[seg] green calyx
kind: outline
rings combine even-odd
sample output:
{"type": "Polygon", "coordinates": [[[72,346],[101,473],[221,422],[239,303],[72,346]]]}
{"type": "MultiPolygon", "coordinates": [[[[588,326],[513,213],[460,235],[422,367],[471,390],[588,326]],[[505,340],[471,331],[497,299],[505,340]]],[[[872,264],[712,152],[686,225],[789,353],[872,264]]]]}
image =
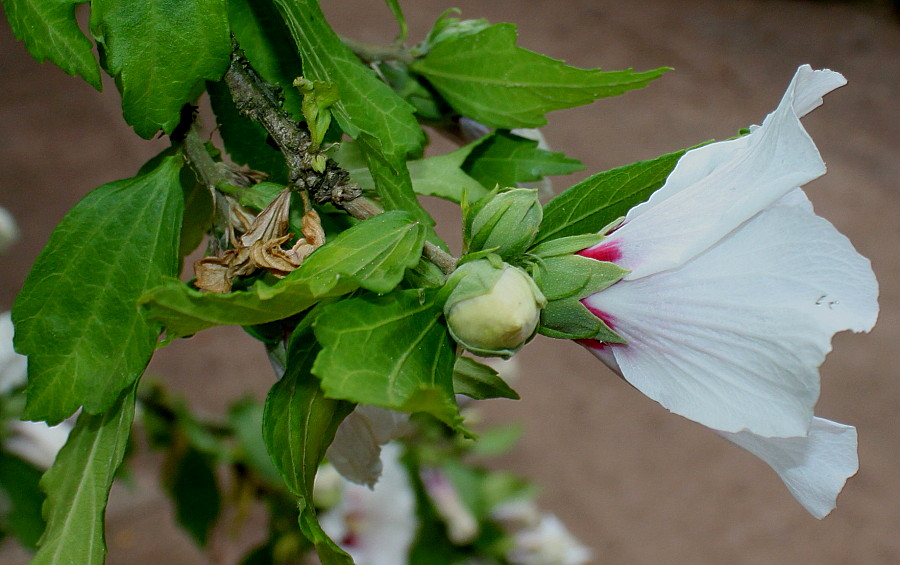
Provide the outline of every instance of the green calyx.
{"type": "Polygon", "coordinates": [[[594,260],[574,253],[598,243],[603,237],[599,235],[587,235],[562,238],[543,243],[529,251],[533,259],[532,272],[535,281],[547,299],[547,305],[542,311],[538,332],[549,337],[564,339],[594,339],[608,343],[625,343],[624,339],[613,331],[605,322],[589,311],[581,300],[616,283],[628,272],[613,263],[594,260]]]}
{"type": "Polygon", "coordinates": [[[451,275],[442,292],[447,296],[444,306],[444,314],[450,333],[456,341],[468,350],[478,355],[508,357],[512,355],[533,338],[537,331],[542,309],[547,303],[539,288],[525,271],[493,258],[486,258],[464,263],[451,275]]]}

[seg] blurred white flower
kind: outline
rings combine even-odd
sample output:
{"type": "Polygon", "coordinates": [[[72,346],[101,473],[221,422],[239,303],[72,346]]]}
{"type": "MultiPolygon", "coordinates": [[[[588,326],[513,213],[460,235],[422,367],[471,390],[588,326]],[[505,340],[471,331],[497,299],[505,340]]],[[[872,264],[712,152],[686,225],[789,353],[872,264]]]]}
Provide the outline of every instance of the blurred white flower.
{"type": "Polygon", "coordinates": [[[545,513],[540,518],[536,525],[518,531],[513,536],[514,547],[507,553],[507,558],[515,565],[582,565],[589,562],[592,556],[591,551],[577,540],[554,515],[545,513]]]}
{"type": "Polygon", "coordinates": [[[408,562],[408,555],[418,527],[415,512],[415,499],[408,475],[399,458],[403,449],[397,444],[390,443],[382,448],[383,471],[380,479],[372,489],[345,480],[341,502],[318,517],[324,531],[352,557],[357,565],[402,565],[408,562]]]}
{"type": "Polygon", "coordinates": [[[23,355],[16,353],[13,345],[14,329],[10,312],[1,312],[0,317],[0,394],[6,394],[13,389],[26,383],[27,369],[27,358],[23,355]]]}
{"type": "Polygon", "coordinates": [[[614,263],[629,271],[620,282],[583,300],[586,306],[628,342],[624,344],[583,343],[640,391],[672,411],[707,426],[767,461],[781,476],[798,500],[818,518],[828,513],[846,479],[856,471],[855,429],[812,418],[819,392],[819,367],[830,350],[832,335],[841,330],[870,331],[878,315],[877,284],[870,265],[828,221],[816,215],[804,193],[798,187],[824,174],[826,166],[799,119],[822,103],[822,96],[847,82],[838,73],[800,66],[777,109],[746,136],[692,150],[683,156],[661,189],[627,213],[624,223],[599,244],[580,253],[585,256],[614,263]]]}
{"type": "Polygon", "coordinates": [[[4,207],[0,206],[0,252],[4,251],[14,242],[19,238],[19,232],[16,223],[13,217],[4,207]]]}

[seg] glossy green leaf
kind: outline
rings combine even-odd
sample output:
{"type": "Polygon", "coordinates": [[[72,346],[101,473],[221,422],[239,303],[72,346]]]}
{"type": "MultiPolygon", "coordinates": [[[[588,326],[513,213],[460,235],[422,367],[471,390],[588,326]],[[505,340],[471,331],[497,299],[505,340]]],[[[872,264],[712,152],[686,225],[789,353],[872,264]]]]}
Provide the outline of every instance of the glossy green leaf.
{"type": "Polygon", "coordinates": [[[343,131],[355,139],[364,134],[369,136],[369,142],[394,168],[399,168],[409,154],[417,154],[425,143],[424,135],[413,115],[414,109],[399,97],[353,54],[330,27],[315,0],[274,0],[285,20],[299,50],[306,78],[326,83],[337,88],[340,100],[335,104],[333,112],[343,131]]]}
{"type": "Polygon", "coordinates": [[[230,27],[244,54],[255,70],[268,82],[281,88],[280,94],[284,99],[283,108],[300,120],[302,115],[301,110],[302,96],[293,86],[293,80],[303,74],[302,64],[296,50],[285,47],[292,44],[291,34],[272,0],[226,0],[230,27]]]}
{"type": "Polygon", "coordinates": [[[504,23],[488,27],[474,34],[456,36],[437,43],[424,58],[412,65],[413,70],[425,76],[448,102],[461,114],[491,127],[503,128],[538,127],[547,123],[544,114],[550,111],[588,104],[599,98],[619,95],[630,90],[643,87],[666,71],[661,69],[638,73],[629,70],[617,71],[585,70],[566,65],[562,62],[516,46],[517,33],[514,24],[504,23]]]}
{"type": "Polygon", "coordinates": [[[314,543],[322,563],[328,565],[352,565],[353,560],[331,540],[319,526],[312,503],[312,489],[315,475],[340,423],[354,409],[351,403],[324,397],[317,378],[309,372],[320,348],[311,334],[307,333],[308,340],[292,340],[285,374],[271,389],[266,400],[263,422],[263,436],[269,454],[289,489],[299,500],[301,531],[314,543]]]}
{"type": "Polygon", "coordinates": [[[519,396],[499,375],[496,370],[469,357],[460,356],[456,361],[453,373],[453,386],[455,393],[465,395],[475,399],[504,398],[519,400],[519,396]]]}
{"type": "MultiPolygon", "coordinates": [[[[379,155],[371,138],[367,135],[361,135],[359,139],[368,167],[381,202],[385,209],[392,210],[403,210],[411,213],[421,223],[429,228],[435,224],[433,218],[424,209],[419,202],[414,191],[410,174],[405,162],[395,163],[386,161],[379,155]]],[[[435,241],[436,236],[433,231],[429,230],[429,239],[435,241]]]]}
{"type": "Polygon", "coordinates": [[[195,540],[200,546],[206,546],[213,526],[218,518],[221,505],[221,499],[213,464],[209,456],[186,444],[182,449],[170,452],[163,474],[163,484],[174,504],[177,521],[195,540]]]}
{"type": "Polygon", "coordinates": [[[420,259],[425,235],[424,227],[404,212],[388,212],[369,219],[343,232],[316,251],[296,270],[273,285],[260,281],[246,291],[237,291],[227,294],[201,293],[174,279],[145,293],[140,301],[148,309],[151,317],[164,324],[168,338],[183,337],[217,325],[255,325],[285,318],[309,308],[323,298],[343,295],[360,288],[379,293],[389,292],[403,279],[406,269],[414,267],[420,259]]]}
{"type": "Polygon", "coordinates": [[[179,234],[184,205],[179,173],[184,160],[179,156],[167,157],[150,173],[104,185],[91,192],[64,217],[35,263],[13,307],[16,350],[29,356],[26,418],[58,423],[83,405],[90,414],[106,411],[143,371],[155,347],[160,328],[134,306],[144,292],[178,273],[179,234]]]}
{"type": "MultiPolygon", "coordinates": [[[[343,131],[360,142],[383,206],[389,210],[406,210],[415,216],[417,220],[430,227],[435,222],[416,199],[405,163],[408,156],[419,156],[426,139],[414,115],[415,109],[378,78],[372,70],[365,66],[339,38],[328,24],[316,0],[275,0],[293,36],[303,61],[305,78],[336,87],[339,99],[330,110],[343,131]]],[[[429,233],[429,239],[436,241],[436,236],[429,233]]]]}
{"type": "Polygon", "coordinates": [[[562,192],[547,203],[536,241],[538,243],[567,236],[597,232],[614,220],[625,215],[629,209],[648,199],[653,192],[662,186],[685,151],[679,151],[650,160],[635,163],[596,174],[562,192]]]}
{"type": "Polygon", "coordinates": [[[315,335],[324,348],[313,366],[313,373],[321,379],[323,389],[328,396],[405,412],[428,412],[449,425],[458,427],[460,419],[454,396],[452,377],[455,360],[455,345],[443,323],[441,306],[435,303],[434,293],[422,293],[418,290],[398,291],[379,297],[369,295],[340,301],[325,307],[315,322],[315,335]]]}
{"type": "Polygon", "coordinates": [[[505,187],[513,187],[523,182],[537,181],[546,176],[553,175],[566,175],[584,168],[583,164],[576,159],[570,158],[561,153],[545,150],[538,147],[538,141],[519,136],[506,131],[499,130],[479,141],[461,167],[465,172],[485,187],[491,189],[496,186],[505,187]]]}
{"type": "Polygon", "coordinates": [[[91,4],[91,31],[104,53],[105,67],[115,79],[122,96],[124,118],[142,138],[151,138],[161,129],[168,135],[179,122],[182,106],[196,98],[204,88],[204,80],[220,80],[230,60],[231,46],[225,0],[195,0],[188,2],[177,0],[93,0],[91,4]]]}
{"type": "MultiPolygon", "coordinates": [[[[486,194],[487,190],[477,181],[463,171],[461,166],[478,142],[461,147],[449,153],[411,161],[407,163],[413,189],[416,194],[443,198],[458,203],[462,201],[463,192],[468,193],[469,200],[477,200],[486,194]]],[[[359,144],[354,142],[344,142],[332,156],[338,163],[350,173],[352,181],[364,189],[375,190],[375,183],[369,170],[359,144]]]]}
{"type": "Polygon", "coordinates": [[[38,485],[43,472],[16,456],[0,449],[0,497],[6,504],[0,514],[0,531],[12,534],[24,546],[33,550],[45,528],[41,510],[45,498],[38,485]]]}
{"type": "Polygon", "coordinates": [[[3,4],[10,25],[16,37],[24,42],[30,54],[41,62],[49,60],[71,76],[80,76],[99,91],[102,87],[100,77],[100,67],[92,51],[92,43],[81,31],[75,16],[75,7],[84,0],[6,0],[3,4]]]}
{"type": "Polygon", "coordinates": [[[135,391],[132,387],[107,411],[102,415],[81,414],[67,442],[58,455],[54,463],[41,480],[41,487],[48,495],[42,511],[48,526],[39,543],[39,549],[30,565],[103,565],[106,552],[104,526],[107,500],[114,477],[125,455],[134,415],[135,391]]]}

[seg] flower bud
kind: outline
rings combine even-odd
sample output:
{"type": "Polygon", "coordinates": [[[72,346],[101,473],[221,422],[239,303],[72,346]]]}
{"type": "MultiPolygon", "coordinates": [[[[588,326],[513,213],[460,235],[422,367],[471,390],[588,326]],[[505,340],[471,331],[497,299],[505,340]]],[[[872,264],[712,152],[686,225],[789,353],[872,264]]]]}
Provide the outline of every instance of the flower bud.
{"type": "Polygon", "coordinates": [[[537,190],[533,189],[516,188],[507,190],[492,196],[488,196],[489,200],[484,205],[475,204],[477,209],[469,227],[470,238],[469,243],[469,251],[492,249],[504,259],[511,259],[525,252],[533,242],[542,219],[542,208],[538,200],[537,190]]]}
{"type": "Polygon", "coordinates": [[[535,335],[540,317],[540,311],[546,303],[545,298],[529,276],[522,270],[508,264],[486,259],[481,259],[461,265],[454,273],[448,283],[452,288],[444,307],[444,313],[453,338],[470,351],[479,355],[509,357],[525,344],[535,335]]]}

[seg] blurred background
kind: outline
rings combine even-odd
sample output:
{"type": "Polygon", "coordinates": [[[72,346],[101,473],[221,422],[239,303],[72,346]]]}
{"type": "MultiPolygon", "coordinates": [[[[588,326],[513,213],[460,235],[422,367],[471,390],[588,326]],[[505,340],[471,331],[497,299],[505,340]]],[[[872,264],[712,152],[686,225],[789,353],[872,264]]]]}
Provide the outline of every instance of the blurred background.
{"type": "MultiPolygon", "coordinates": [[[[676,69],[645,89],[587,107],[554,113],[544,132],[552,147],[586,163],[585,172],[553,179],[558,191],[595,172],[731,135],[773,110],[798,65],[842,71],[850,83],[804,120],[830,170],[807,188],[818,213],[830,219],[872,263],[881,284],[881,318],[871,336],[839,335],[822,370],[823,390],[816,414],[859,428],[861,468],[840,496],[836,512],[819,522],[808,515],[765,464],[696,425],[669,413],[620,381],[578,345],[539,338],[518,355],[520,400],[483,403],[481,413],[489,423],[522,422],[525,434],[517,449],[496,463],[528,476],[543,487],[542,505],[557,514],[596,555],[596,563],[900,564],[900,365],[897,358],[900,329],[900,145],[900,26],[890,1],[654,0],[631,2],[595,0],[414,1],[404,3],[412,43],[421,39],[444,8],[456,5],[465,17],[517,23],[521,45],[581,67],[649,69],[667,65],[676,69]]],[[[34,259],[65,212],[90,190],[109,181],[129,177],[168,142],[140,140],[122,120],[115,86],[110,81],[102,94],[50,65],[39,65],[13,37],[4,19],[0,30],[0,203],[17,218],[23,238],[0,259],[0,311],[8,310],[34,259]]],[[[274,378],[261,348],[237,327],[210,330],[157,352],[147,377],[164,381],[203,413],[216,414],[242,395],[263,398],[274,378]]],[[[155,482],[159,459],[139,452],[131,486],[114,488],[108,516],[109,564],[186,564],[206,561],[174,524],[170,507],[155,482]]],[[[331,0],[324,9],[340,33],[365,42],[388,43],[397,29],[385,4],[377,0],[331,0]]],[[[458,241],[456,219],[450,208],[432,202],[445,236],[458,241]]],[[[8,543],[0,545],[0,563],[25,563],[28,556],[8,543]]],[[[263,530],[250,527],[236,544],[257,542],[263,530]]],[[[216,563],[233,563],[237,557],[225,543],[216,563]]]]}

